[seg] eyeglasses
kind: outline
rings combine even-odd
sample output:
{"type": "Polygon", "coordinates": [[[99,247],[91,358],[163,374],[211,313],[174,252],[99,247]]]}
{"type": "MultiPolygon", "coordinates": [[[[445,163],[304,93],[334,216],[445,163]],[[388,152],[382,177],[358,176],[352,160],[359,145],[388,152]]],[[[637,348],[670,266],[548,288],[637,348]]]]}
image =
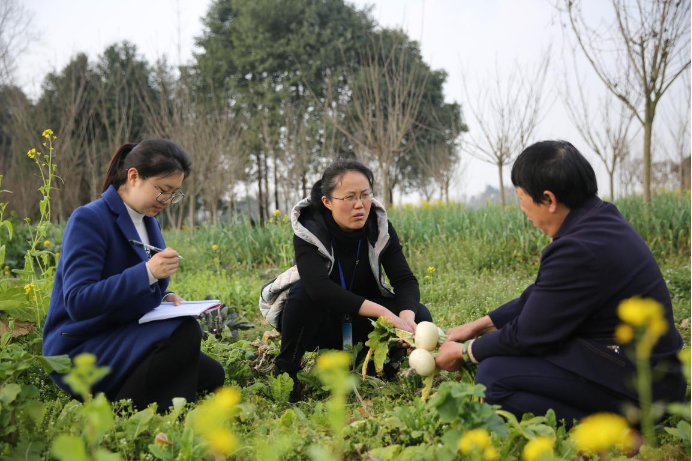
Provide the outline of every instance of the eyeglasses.
{"type": "Polygon", "coordinates": [[[169,201],[173,204],[179,203],[186,195],[180,190],[175,193],[171,193],[165,192],[158,187],[154,186],[159,192],[156,198],[157,201],[161,203],[165,203],[169,201]]]}
{"type": "Polygon", "coordinates": [[[372,200],[374,196],[372,192],[368,192],[366,193],[362,193],[359,197],[354,194],[348,195],[344,197],[330,197],[333,199],[337,199],[349,204],[355,204],[359,199],[363,202],[368,202],[372,200]]]}

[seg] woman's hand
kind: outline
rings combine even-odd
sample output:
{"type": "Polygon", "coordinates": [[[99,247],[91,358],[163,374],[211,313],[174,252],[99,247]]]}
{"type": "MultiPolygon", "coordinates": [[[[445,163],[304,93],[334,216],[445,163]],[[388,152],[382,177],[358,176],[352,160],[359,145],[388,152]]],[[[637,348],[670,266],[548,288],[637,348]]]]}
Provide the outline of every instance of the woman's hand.
{"type": "Polygon", "coordinates": [[[177,306],[181,304],[179,303],[186,301],[176,293],[169,293],[163,297],[162,301],[169,302],[173,302],[175,306],[177,306]]]}
{"type": "Polygon", "coordinates": [[[442,369],[451,372],[459,370],[463,361],[463,344],[461,343],[446,341],[440,347],[438,353],[435,358],[436,365],[442,369]]]}
{"type": "Polygon", "coordinates": [[[404,310],[399,313],[399,317],[413,329],[411,330],[415,333],[417,325],[415,322],[415,313],[411,310],[404,310]]]}
{"type": "Polygon", "coordinates": [[[178,254],[176,251],[171,248],[167,248],[163,251],[155,254],[146,264],[153,276],[157,279],[162,279],[170,276],[177,271],[179,263],[178,254]]]}
{"type": "Polygon", "coordinates": [[[381,316],[385,318],[391,322],[395,328],[407,331],[413,333],[415,329],[409,323],[393,313],[386,308],[385,311],[381,316]]]}
{"type": "Polygon", "coordinates": [[[366,299],[362,304],[358,312],[358,314],[362,316],[378,318],[383,317],[390,321],[395,327],[406,331],[413,332],[413,328],[401,318],[383,306],[366,299]]]}
{"type": "Polygon", "coordinates": [[[456,327],[447,330],[447,337],[446,341],[463,342],[469,339],[472,339],[482,334],[488,333],[497,330],[488,315],[469,323],[456,327]]]}

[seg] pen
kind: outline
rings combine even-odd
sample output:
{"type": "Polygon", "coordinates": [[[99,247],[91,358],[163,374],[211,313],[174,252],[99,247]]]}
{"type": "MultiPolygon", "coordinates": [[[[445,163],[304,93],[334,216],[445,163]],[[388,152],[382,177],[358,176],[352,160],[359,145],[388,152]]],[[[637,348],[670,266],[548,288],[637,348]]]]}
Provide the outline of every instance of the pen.
{"type": "MultiPolygon", "coordinates": [[[[135,240],[132,239],[128,241],[132,244],[132,245],[146,249],[147,249],[154,252],[163,252],[164,250],[154,246],[146,244],[142,242],[135,240]]],[[[177,255],[178,259],[183,259],[182,255],[177,255]]]]}

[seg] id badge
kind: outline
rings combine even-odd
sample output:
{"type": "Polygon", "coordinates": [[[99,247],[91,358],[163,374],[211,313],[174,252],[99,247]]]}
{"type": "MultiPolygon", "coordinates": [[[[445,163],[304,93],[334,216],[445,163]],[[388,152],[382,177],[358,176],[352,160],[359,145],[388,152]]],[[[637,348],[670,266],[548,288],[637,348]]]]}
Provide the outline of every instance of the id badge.
{"type": "Polygon", "coordinates": [[[344,322],[346,323],[342,323],[342,338],[343,350],[347,351],[351,350],[353,346],[352,329],[352,323],[348,322],[344,322]]]}

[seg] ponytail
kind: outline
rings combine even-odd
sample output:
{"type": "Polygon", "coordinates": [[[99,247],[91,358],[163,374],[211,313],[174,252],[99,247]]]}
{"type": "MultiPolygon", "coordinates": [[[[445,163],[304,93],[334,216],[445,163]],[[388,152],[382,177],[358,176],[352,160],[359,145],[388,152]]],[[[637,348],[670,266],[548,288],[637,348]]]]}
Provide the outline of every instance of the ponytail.
{"type": "Polygon", "coordinates": [[[191,168],[191,161],[187,154],[177,145],[170,141],[162,139],[149,139],[136,144],[125,144],[117,149],[109,164],[102,188],[102,194],[112,185],[116,190],[127,182],[127,173],[131,168],[135,168],[141,178],[146,179],[150,177],[180,173],[187,177],[191,168]]]}
{"type": "Polygon", "coordinates": [[[129,143],[123,145],[118,148],[112,157],[109,164],[101,191],[103,194],[112,184],[116,190],[123,184],[124,184],[127,178],[127,170],[123,168],[127,155],[138,145],[136,144],[129,143]]]}
{"type": "Polygon", "coordinates": [[[324,195],[322,191],[322,186],[323,180],[321,179],[314,183],[312,187],[310,195],[310,204],[314,211],[324,211],[324,205],[322,202],[321,197],[324,195]]]}

